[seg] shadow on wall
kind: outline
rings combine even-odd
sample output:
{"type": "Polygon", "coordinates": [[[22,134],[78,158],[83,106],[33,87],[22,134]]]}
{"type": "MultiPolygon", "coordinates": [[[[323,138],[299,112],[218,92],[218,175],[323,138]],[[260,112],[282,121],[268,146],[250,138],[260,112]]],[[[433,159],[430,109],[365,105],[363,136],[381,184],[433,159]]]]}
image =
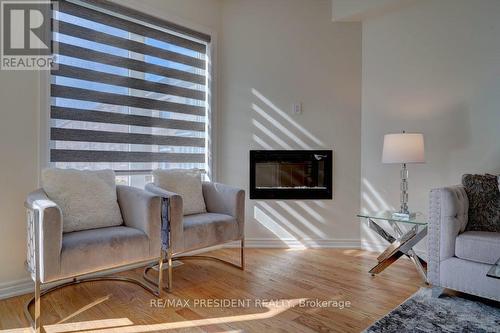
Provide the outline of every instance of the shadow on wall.
{"type": "MultiPolygon", "coordinates": [[[[314,247],[319,246],[318,241],[326,238],[326,234],[322,231],[324,224],[329,223],[325,218],[328,208],[326,202],[319,200],[277,200],[270,201],[256,200],[250,201],[251,215],[255,222],[264,227],[286,246],[299,248],[314,247]]],[[[252,136],[253,141],[259,149],[267,150],[278,149],[326,149],[325,144],[282,110],[256,89],[251,89],[255,102],[251,104],[252,112],[252,122],[254,130],[252,136]]]]}
{"type": "MultiPolygon", "coordinates": [[[[396,206],[389,204],[382,194],[374,187],[370,181],[365,178],[362,178],[361,191],[361,214],[371,214],[382,211],[396,211],[396,206]]],[[[375,232],[370,229],[367,222],[363,221],[361,228],[361,233],[363,248],[372,251],[381,251],[381,244],[385,243],[384,239],[375,232]]],[[[378,221],[380,222],[380,226],[390,233],[389,223],[378,221]]]]}

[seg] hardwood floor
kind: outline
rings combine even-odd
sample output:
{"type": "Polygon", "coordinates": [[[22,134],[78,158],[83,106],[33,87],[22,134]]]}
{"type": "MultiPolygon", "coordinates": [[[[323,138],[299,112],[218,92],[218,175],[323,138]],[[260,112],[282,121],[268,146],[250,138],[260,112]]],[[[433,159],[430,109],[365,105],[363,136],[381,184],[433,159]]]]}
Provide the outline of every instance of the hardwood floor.
{"type": "MultiPolygon", "coordinates": [[[[232,267],[211,261],[188,261],[174,269],[174,293],[164,293],[162,303],[141,288],[132,284],[120,282],[92,282],[68,287],[44,296],[42,302],[42,321],[46,332],[128,332],[132,333],[149,332],[360,332],[406,299],[424,285],[410,261],[401,259],[377,277],[372,277],[366,272],[376,263],[376,254],[360,250],[338,249],[317,249],[297,250],[275,249],[247,249],[246,255],[247,265],[246,271],[241,271],[232,267]],[[237,307],[202,306],[210,299],[220,302],[240,301],[237,307]],[[305,304],[305,301],[333,301],[326,307],[315,304],[305,304]]],[[[27,323],[23,315],[23,305],[29,294],[0,301],[0,332],[28,332],[27,323]]],[[[210,253],[226,259],[238,259],[236,249],[224,249],[210,253]]],[[[139,277],[143,271],[139,269],[122,273],[123,275],[139,277]]]]}

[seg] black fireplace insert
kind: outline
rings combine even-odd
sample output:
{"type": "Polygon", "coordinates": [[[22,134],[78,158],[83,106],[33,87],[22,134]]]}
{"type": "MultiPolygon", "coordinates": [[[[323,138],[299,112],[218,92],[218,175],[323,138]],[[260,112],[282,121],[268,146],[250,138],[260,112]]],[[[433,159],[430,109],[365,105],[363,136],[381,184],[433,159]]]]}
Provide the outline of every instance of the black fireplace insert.
{"type": "Polygon", "coordinates": [[[332,199],[332,175],[333,171],[332,158],[332,150],[252,150],[250,153],[250,199],[332,199]]]}

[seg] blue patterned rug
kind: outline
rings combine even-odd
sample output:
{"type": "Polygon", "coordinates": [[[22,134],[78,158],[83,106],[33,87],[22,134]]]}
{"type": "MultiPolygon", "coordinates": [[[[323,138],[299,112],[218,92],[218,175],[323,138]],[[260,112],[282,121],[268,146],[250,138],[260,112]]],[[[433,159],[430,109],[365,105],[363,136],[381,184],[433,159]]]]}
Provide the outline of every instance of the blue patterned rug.
{"type": "Polygon", "coordinates": [[[444,332],[449,333],[462,332],[485,332],[500,333],[500,304],[493,302],[487,304],[482,302],[463,298],[456,296],[443,295],[439,298],[431,298],[431,289],[427,288],[422,288],[410,298],[387,315],[365,330],[366,333],[393,332],[444,332]]]}

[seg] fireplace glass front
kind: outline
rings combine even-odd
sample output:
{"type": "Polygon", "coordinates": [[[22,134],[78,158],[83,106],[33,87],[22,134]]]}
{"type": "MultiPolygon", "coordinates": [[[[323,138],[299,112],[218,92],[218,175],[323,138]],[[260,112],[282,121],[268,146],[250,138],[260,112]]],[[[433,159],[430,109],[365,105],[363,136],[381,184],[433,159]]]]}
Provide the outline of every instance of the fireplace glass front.
{"type": "Polygon", "coordinates": [[[271,150],[267,151],[250,151],[250,198],[255,199],[332,199],[332,150],[289,150],[285,151],[279,150],[271,150]]]}

